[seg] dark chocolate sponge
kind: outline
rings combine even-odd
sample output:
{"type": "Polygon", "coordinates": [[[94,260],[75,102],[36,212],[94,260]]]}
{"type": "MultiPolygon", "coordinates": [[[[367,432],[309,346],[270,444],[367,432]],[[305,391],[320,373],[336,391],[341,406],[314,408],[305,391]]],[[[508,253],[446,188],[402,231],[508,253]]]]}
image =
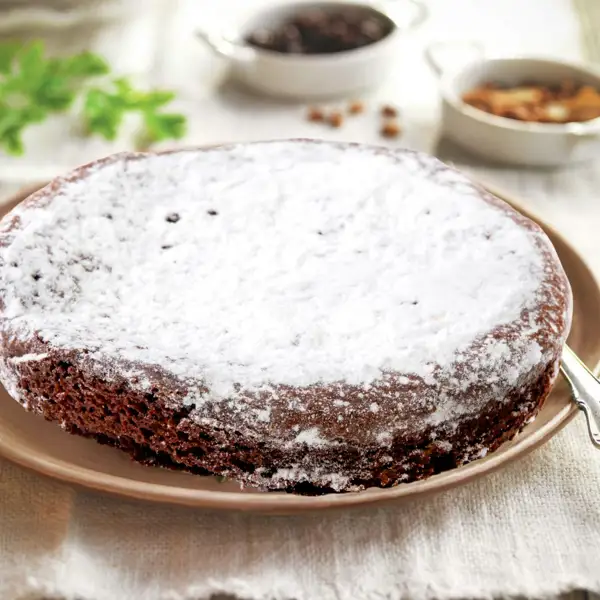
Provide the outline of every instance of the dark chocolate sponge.
{"type": "Polygon", "coordinates": [[[1,380],[16,401],[71,431],[118,447],[144,463],[228,476],[250,486],[301,493],[340,492],[412,481],[484,456],[516,433],[534,417],[552,387],[570,323],[571,301],[569,284],[549,240],[537,226],[432,157],[412,152],[305,141],[286,141],[159,154],[120,154],[86,166],[38,191],[3,219],[0,229],[1,380]]]}

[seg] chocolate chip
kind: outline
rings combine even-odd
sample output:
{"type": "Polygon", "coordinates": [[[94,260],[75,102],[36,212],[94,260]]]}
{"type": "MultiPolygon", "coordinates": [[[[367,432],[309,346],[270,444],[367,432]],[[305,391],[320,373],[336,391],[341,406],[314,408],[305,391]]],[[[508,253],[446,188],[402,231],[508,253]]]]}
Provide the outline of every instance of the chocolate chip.
{"type": "Polygon", "coordinates": [[[373,18],[369,18],[371,19],[367,19],[361,23],[360,28],[361,33],[366,36],[370,39],[375,41],[382,38],[384,34],[381,22],[373,18]]]}
{"type": "Polygon", "coordinates": [[[312,7],[298,9],[295,14],[271,27],[261,26],[246,37],[246,42],[256,47],[275,52],[284,53],[318,54],[339,52],[358,48],[379,41],[391,33],[394,27],[393,22],[380,13],[367,7],[346,7],[324,9],[312,7]]]}
{"type": "Polygon", "coordinates": [[[36,272],[32,274],[32,278],[36,281],[39,281],[42,277],[41,273],[38,271],[36,271],[36,272]]]}

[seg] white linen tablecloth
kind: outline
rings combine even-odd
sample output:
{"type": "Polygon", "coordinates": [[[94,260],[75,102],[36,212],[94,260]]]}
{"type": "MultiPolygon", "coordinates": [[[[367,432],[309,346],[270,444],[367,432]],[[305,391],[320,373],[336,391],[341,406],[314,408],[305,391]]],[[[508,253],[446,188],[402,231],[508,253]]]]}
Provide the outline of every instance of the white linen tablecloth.
{"type": "MultiPolygon", "coordinates": [[[[287,517],[212,512],[153,505],[98,495],[40,477],[0,459],[0,598],[8,600],[59,598],[90,600],[200,600],[218,593],[256,600],[349,600],[485,598],[515,596],[550,597],[580,589],[600,593],[600,455],[588,442],[581,416],[543,448],[494,475],[438,496],[385,507],[287,517]]],[[[600,223],[600,162],[556,171],[527,171],[489,166],[437,140],[438,108],[435,79],[421,59],[423,45],[434,39],[481,38],[492,52],[543,53],[578,59],[585,50],[585,37],[580,34],[577,8],[599,0],[504,0],[430,0],[431,18],[422,29],[407,37],[397,71],[385,87],[366,99],[372,113],[356,119],[338,132],[306,123],[304,106],[257,99],[223,80],[223,66],[195,42],[190,35],[196,22],[218,21],[250,4],[250,0],[183,0],[146,3],[135,19],[82,38],[107,54],[117,69],[134,73],[151,84],[172,87],[178,91],[178,107],[192,118],[187,143],[199,144],[262,138],[308,136],[379,143],[373,106],[390,101],[402,107],[404,135],[398,144],[437,153],[475,174],[522,196],[530,206],[571,239],[600,276],[600,241],[595,230],[600,223]]],[[[6,194],[21,184],[128,145],[125,138],[111,145],[68,136],[65,121],[57,120],[34,129],[28,136],[29,153],[21,159],[0,158],[0,193],[6,194]]],[[[68,36],[62,41],[73,46],[77,41],[68,36]]]]}
{"type": "Polygon", "coordinates": [[[120,500],[72,489],[0,462],[0,495],[3,504],[0,519],[0,597],[7,599],[59,597],[90,600],[200,600],[221,592],[255,600],[351,600],[485,598],[502,596],[549,597],[577,588],[600,591],[600,458],[587,439],[580,418],[539,451],[499,473],[457,489],[427,499],[385,507],[298,516],[267,516],[173,508],[120,500]]]}

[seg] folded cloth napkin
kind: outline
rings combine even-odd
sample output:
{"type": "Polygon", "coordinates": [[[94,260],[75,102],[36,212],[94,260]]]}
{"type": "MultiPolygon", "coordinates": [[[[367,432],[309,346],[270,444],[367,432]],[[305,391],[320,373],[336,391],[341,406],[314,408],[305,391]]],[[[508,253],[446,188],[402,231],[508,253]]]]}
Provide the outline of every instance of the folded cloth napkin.
{"type": "Polygon", "coordinates": [[[460,488],[425,499],[394,504],[385,507],[291,516],[276,516],[195,510],[126,501],[70,488],[0,461],[0,597],[6,600],[56,598],[87,600],[202,600],[220,592],[254,600],[348,600],[484,598],[504,596],[549,597],[578,588],[600,593],[600,453],[589,443],[581,416],[540,450],[500,472],[460,488]]]}

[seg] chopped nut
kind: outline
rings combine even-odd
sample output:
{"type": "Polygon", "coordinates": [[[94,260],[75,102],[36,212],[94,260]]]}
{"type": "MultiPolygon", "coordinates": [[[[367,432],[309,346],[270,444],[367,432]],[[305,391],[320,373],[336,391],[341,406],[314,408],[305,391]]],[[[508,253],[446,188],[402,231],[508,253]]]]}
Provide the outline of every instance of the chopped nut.
{"type": "Polygon", "coordinates": [[[324,121],[325,116],[323,111],[318,107],[310,107],[308,111],[307,117],[309,121],[316,122],[320,122],[324,121]]]}
{"type": "Polygon", "coordinates": [[[573,98],[568,101],[571,112],[571,121],[585,121],[600,117],[600,93],[594,88],[590,86],[583,86],[576,94],[573,98]]]}
{"type": "Polygon", "coordinates": [[[338,111],[334,111],[327,116],[327,121],[330,126],[334,128],[340,128],[343,123],[343,117],[342,113],[338,111]]]}
{"type": "Polygon", "coordinates": [[[393,120],[388,120],[390,121],[385,121],[380,131],[382,136],[388,138],[396,138],[401,134],[401,130],[400,126],[397,121],[393,120]]]}
{"type": "Polygon", "coordinates": [[[393,118],[398,116],[398,109],[391,105],[384,105],[381,110],[381,112],[382,116],[386,117],[393,118]]]}
{"type": "Polygon", "coordinates": [[[569,115],[569,109],[562,103],[558,102],[556,103],[551,103],[547,104],[543,110],[543,114],[540,120],[546,122],[554,122],[559,123],[568,121],[569,115]]]}
{"type": "Polygon", "coordinates": [[[563,123],[585,121],[600,117],[600,91],[592,86],[578,84],[571,80],[565,80],[557,85],[540,85],[532,82],[509,88],[500,88],[486,83],[463,94],[462,99],[467,104],[494,115],[527,122],[554,123],[563,123]]]}
{"type": "Polygon", "coordinates": [[[353,101],[349,104],[348,108],[348,112],[351,114],[358,114],[364,112],[365,107],[362,101],[353,101]]]}
{"type": "Polygon", "coordinates": [[[534,113],[530,107],[517,105],[513,107],[507,107],[499,108],[494,111],[494,114],[500,116],[518,120],[531,122],[536,120],[534,117],[534,113]]]}

